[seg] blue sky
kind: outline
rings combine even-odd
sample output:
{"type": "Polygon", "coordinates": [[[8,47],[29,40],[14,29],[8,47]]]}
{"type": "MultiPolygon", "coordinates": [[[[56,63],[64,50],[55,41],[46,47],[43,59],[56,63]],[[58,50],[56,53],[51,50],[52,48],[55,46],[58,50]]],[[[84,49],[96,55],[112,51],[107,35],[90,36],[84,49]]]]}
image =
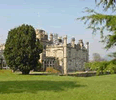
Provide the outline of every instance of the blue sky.
{"type": "MultiPolygon", "coordinates": [[[[60,37],[61,36],[67,35],[68,37],[68,42],[70,42],[72,37],[75,37],[76,39],[76,43],[77,43],[79,39],[83,39],[84,43],[88,41],[90,42],[90,59],[92,59],[92,54],[94,53],[98,53],[102,56],[105,56],[107,53],[115,51],[112,49],[107,52],[103,49],[104,45],[100,43],[99,44],[100,37],[99,32],[97,36],[92,36],[92,31],[87,29],[86,30],[86,25],[84,25],[82,21],[77,21],[76,18],[77,18],[87,14],[81,12],[85,9],[85,7],[95,8],[95,4],[94,0],[0,0],[0,44],[5,42],[9,30],[22,24],[29,24],[33,26],[36,30],[36,28],[43,29],[49,33],[58,33],[60,37]]],[[[97,11],[100,11],[100,9],[97,9],[97,11]]]]}

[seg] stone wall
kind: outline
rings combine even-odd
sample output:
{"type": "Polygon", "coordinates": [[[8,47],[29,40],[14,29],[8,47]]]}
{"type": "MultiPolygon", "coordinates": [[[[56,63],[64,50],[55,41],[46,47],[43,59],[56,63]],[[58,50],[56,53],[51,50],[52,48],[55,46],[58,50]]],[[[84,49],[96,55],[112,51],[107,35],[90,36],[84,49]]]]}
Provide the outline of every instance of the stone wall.
{"type": "Polygon", "coordinates": [[[84,68],[84,62],[87,62],[87,51],[86,50],[84,51],[80,49],[81,50],[78,50],[74,48],[68,48],[67,53],[68,59],[68,63],[67,61],[68,65],[68,69],[69,73],[71,71],[83,70],[84,68]]]}
{"type": "Polygon", "coordinates": [[[58,46],[60,47],[52,47],[52,48],[50,47],[46,47],[46,57],[53,57],[58,58],[59,62],[59,65],[62,66],[63,66],[63,46],[58,46]]]}

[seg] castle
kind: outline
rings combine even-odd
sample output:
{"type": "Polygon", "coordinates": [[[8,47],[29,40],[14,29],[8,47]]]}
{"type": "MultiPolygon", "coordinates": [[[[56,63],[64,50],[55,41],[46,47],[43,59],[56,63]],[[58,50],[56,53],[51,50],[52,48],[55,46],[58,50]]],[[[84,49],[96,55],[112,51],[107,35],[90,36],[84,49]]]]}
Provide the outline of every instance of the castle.
{"type": "MultiPolygon", "coordinates": [[[[79,40],[79,41],[76,45],[75,42],[75,38],[72,38],[71,43],[67,43],[67,36],[64,36],[64,38],[59,37],[57,43],[54,43],[54,38],[53,34],[50,34],[50,39],[48,39],[48,34],[43,30],[36,29],[35,32],[36,30],[36,38],[38,38],[43,46],[43,51],[40,55],[40,63],[42,63],[43,68],[45,71],[47,67],[52,67],[56,69],[61,71],[62,73],[67,74],[67,72],[76,71],[80,71],[84,69],[84,63],[89,61],[89,43],[88,41],[84,47],[84,45],[83,40],[79,40]]],[[[4,50],[5,46],[3,43],[1,46],[0,44],[0,50],[4,50]]]]}
{"type": "Polygon", "coordinates": [[[61,71],[65,74],[67,74],[67,72],[76,71],[80,71],[84,69],[84,63],[89,61],[89,43],[88,41],[84,47],[84,45],[83,40],[79,40],[79,43],[77,44],[75,44],[75,38],[72,38],[71,43],[67,43],[67,35],[66,37],[65,35],[63,39],[59,37],[58,40],[57,44],[53,42],[55,41],[53,39],[53,34],[50,34],[50,38],[48,41],[48,34],[43,30],[36,29],[36,38],[38,38],[42,44],[43,46],[43,51],[40,55],[40,61],[43,65],[43,68],[46,69],[46,67],[53,67],[61,71]]]}

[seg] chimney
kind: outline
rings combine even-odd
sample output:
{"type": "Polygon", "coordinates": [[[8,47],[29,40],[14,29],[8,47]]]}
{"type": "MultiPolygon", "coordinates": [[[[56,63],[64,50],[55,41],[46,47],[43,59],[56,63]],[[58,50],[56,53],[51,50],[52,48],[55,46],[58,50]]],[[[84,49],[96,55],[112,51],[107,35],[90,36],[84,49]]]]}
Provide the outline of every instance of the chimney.
{"type": "Polygon", "coordinates": [[[45,34],[45,40],[48,40],[48,35],[46,31],[45,34]]]}
{"type": "Polygon", "coordinates": [[[72,38],[71,43],[71,44],[74,49],[75,45],[75,38],[72,38]]]}
{"type": "Polygon", "coordinates": [[[86,42],[86,48],[89,52],[89,42],[86,42]]]}

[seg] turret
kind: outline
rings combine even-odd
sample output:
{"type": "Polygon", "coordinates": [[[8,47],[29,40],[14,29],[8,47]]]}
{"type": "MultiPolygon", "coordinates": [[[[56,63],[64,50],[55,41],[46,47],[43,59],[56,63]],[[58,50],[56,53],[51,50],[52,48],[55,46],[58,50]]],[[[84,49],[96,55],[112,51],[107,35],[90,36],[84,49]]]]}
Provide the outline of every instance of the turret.
{"type": "Polygon", "coordinates": [[[87,51],[89,51],[89,42],[86,42],[86,46],[85,44],[87,51]]]}
{"type": "Polygon", "coordinates": [[[62,37],[58,37],[58,44],[61,44],[62,42],[62,37]]]}
{"type": "Polygon", "coordinates": [[[36,34],[36,38],[40,38],[38,37],[39,31],[38,29],[37,29],[35,30],[36,34]]]}
{"type": "Polygon", "coordinates": [[[71,44],[74,49],[75,45],[75,38],[72,38],[71,43],[71,44]]]}
{"type": "Polygon", "coordinates": [[[36,29],[35,31],[36,33],[36,39],[37,37],[40,41],[42,38],[42,36],[43,30],[36,29]]]}
{"type": "Polygon", "coordinates": [[[68,35],[64,36],[63,41],[64,39],[63,43],[64,41],[64,46],[67,46],[67,36],[68,35]]]}
{"type": "Polygon", "coordinates": [[[48,40],[48,36],[47,32],[45,32],[44,39],[47,40],[48,40]]]}
{"type": "Polygon", "coordinates": [[[83,47],[83,40],[81,39],[80,38],[79,43],[82,50],[83,47]]]}
{"type": "Polygon", "coordinates": [[[53,34],[51,32],[50,37],[50,41],[53,42],[53,34]]]}

